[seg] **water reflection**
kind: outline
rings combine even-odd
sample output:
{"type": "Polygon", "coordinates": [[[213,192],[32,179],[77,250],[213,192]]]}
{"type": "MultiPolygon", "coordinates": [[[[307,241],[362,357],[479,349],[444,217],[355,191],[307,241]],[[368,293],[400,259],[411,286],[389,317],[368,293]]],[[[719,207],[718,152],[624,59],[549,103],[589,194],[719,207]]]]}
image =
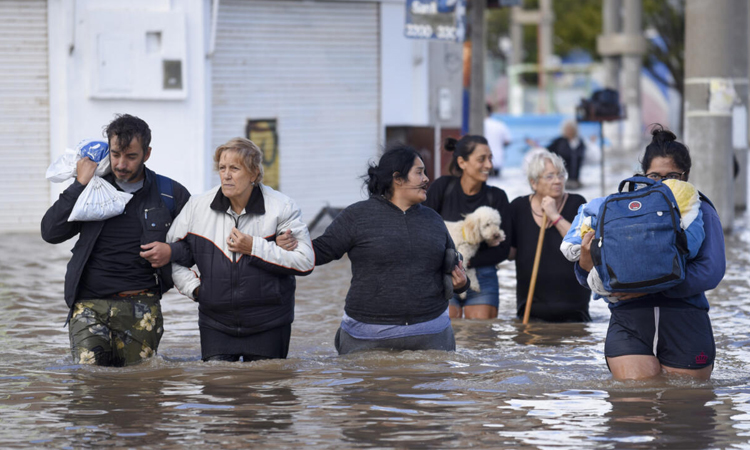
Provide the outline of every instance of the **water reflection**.
{"type": "Polygon", "coordinates": [[[698,388],[694,389],[664,389],[632,391],[610,390],[608,399],[611,409],[605,416],[608,420],[609,432],[606,436],[598,439],[613,444],[611,448],[622,449],[643,448],[642,444],[648,443],[648,448],[657,448],[681,450],[691,448],[712,448],[715,443],[714,430],[717,424],[715,419],[717,414],[712,404],[718,399],[711,389],[698,388]]]}
{"type": "MultiPolygon", "coordinates": [[[[184,403],[174,408],[179,411],[191,410],[193,414],[208,419],[197,427],[201,433],[208,435],[229,436],[243,436],[247,439],[253,435],[272,435],[289,429],[293,424],[293,411],[298,410],[299,400],[290,387],[277,385],[276,381],[289,379],[289,373],[280,374],[267,371],[249,371],[238,368],[228,369],[212,368],[210,375],[201,378],[200,392],[196,395],[187,398],[194,403],[184,403]]],[[[206,439],[209,444],[213,438],[207,436],[206,439]]]]}
{"type": "MultiPolygon", "coordinates": [[[[680,379],[643,383],[613,383],[604,361],[603,348],[609,312],[601,302],[591,304],[592,322],[584,324],[521,324],[514,316],[515,292],[504,284],[498,320],[454,322],[458,350],[454,352],[376,352],[339,357],[333,348],[333,336],[339,323],[350,275],[347,261],[333,263],[298,281],[297,306],[289,359],[248,363],[201,363],[196,304],[172,292],[163,299],[166,332],[157,357],[145,364],[121,369],[76,366],[69,356],[62,283],[69,250],[44,244],[37,235],[13,235],[0,241],[0,340],[3,354],[0,365],[0,447],[127,447],[328,448],[610,448],[747,448],[750,431],[750,295],[747,277],[750,258],[750,233],[727,238],[729,264],[726,281],[709,295],[717,345],[717,367],[709,384],[680,379]]],[[[501,265],[501,283],[510,283],[511,266],[501,265]]]]}
{"type": "Polygon", "coordinates": [[[142,374],[135,383],[131,372],[119,372],[109,369],[82,369],[71,377],[64,412],[62,419],[69,424],[65,429],[74,440],[75,445],[94,445],[124,447],[137,442],[141,445],[153,445],[166,439],[170,433],[154,426],[165,412],[158,401],[163,383],[162,379],[165,374],[154,376],[142,374]],[[123,386],[127,386],[127,395],[123,391],[123,386]]]}

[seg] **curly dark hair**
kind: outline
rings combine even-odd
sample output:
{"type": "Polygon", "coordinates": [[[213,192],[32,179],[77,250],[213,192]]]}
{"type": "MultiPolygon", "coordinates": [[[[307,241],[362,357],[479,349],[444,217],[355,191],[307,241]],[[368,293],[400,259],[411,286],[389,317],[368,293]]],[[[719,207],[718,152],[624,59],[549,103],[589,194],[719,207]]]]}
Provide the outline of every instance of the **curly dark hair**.
{"type": "Polygon", "coordinates": [[[104,130],[104,134],[108,139],[108,143],[111,149],[112,139],[116,135],[119,147],[125,147],[129,146],[133,138],[137,138],[144,152],[147,152],[150,145],[151,137],[151,131],[147,123],[138,117],[127,114],[118,114],[113,121],[108,124],[104,130]]]}

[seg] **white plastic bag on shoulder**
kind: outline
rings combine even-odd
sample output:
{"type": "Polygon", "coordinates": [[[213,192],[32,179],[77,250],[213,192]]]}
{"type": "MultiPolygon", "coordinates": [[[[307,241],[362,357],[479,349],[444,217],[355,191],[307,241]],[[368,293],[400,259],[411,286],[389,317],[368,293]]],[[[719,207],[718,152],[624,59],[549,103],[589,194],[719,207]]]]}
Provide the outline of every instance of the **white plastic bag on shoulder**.
{"type": "Polygon", "coordinates": [[[122,214],[128,201],[132,198],[132,194],[119,191],[111,184],[100,177],[95,175],[86,186],[76,202],[68,219],[69,222],[76,221],[95,221],[104,220],[122,214]]]}
{"type": "Polygon", "coordinates": [[[77,175],[77,163],[83,156],[88,157],[93,161],[99,163],[94,175],[103,176],[110,172],[109,148],[107,142],[86,139],[79,142],[75,149],[66,148],[62,155],[49,166],[46,172],[46,178],[52,182],[62,182],[77,175]]]}

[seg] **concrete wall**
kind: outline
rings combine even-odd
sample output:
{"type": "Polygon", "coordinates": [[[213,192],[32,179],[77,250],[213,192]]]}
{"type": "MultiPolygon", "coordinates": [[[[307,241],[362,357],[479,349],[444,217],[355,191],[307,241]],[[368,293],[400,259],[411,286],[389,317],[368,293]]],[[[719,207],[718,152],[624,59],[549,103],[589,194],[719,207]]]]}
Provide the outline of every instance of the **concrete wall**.
{"type": "MultiPolygon", "coordinates": [[[[83,138],[102,137],[102,129],[118,113],[133,114],[145,120],[152,130],[152,155],[147,165],[153,170],[176,179],[194,193],[204,191],[205,151],[208,112],[206,74],[210,72],[205,57],[207,49],[209,0],[139,0],[124,2],[112,0],[49,0],[51,138],[50,159],[54,160],[68,147],[73,147],[83,138]],[[182,89],[162,89],[161,64],[163,59],[181,60],[182,66],[182,89]],[[106,71],[106,64],[114,65],[113,70],[106,71]]],[[[54,185],[51,201],[55,199],[65,185],[54,185]]]]}

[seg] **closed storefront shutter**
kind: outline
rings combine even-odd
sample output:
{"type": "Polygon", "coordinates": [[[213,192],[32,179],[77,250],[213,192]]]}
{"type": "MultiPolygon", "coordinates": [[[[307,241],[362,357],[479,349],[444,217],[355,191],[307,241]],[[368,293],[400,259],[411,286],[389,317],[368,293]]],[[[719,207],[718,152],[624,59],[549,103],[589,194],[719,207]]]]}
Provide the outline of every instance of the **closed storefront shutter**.
{"type": "Polygon", "coordinates": [[[48,83],[47,8],[46,0],[0,0],[0,76],[0,212],[0,232],[13,231],[39,230],[39,223],[49,203],[49,183],[45,178],[45,172],[49,162],[49,106],[48,83]]]}
{"type": "Polygon", "coordinates": [[[345,206],[362,198],[362,180],[358,177],[366,173],[368,159],[377,156],[379,132],[379,32],[377,3],[364,2],[272,1],[222,0],[220,4],[215,50],[212,62],[212,142],[214,148],[233,137],[246,135],[247,120],[267,119],[276,120],[278,150],[277,159],[279,166],[279,188],[302,207],[304,220],[310,220],[324,205],[345,206]]]}

